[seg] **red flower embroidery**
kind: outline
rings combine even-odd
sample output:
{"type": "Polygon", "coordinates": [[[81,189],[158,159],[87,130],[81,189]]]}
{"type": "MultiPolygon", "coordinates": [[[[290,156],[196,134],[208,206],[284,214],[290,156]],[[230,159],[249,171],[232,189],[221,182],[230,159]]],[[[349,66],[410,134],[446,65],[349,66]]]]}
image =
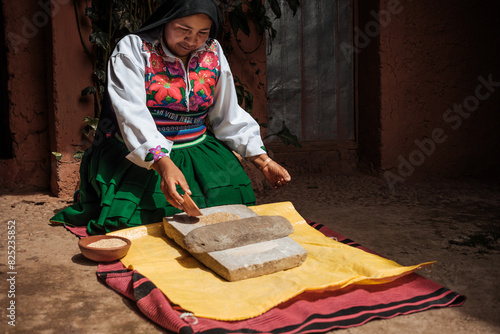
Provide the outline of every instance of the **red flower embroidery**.
{"type": "Polygon", "coordinates": [[[218,57],[217,57],[211,52],[205,52],[199,55],[199,57],[200,67],[205,68],[211,71],[215,68],[218,68],[218,57]]]}
{"type": "Polygon", "coordinates": [[[152,43],[148,42],[147,42],[143,40],[142,51],[149,52],[151,52],[152,47],[152,43]]]}
{"type": "Polygon", "coordinates": [[[216,79],[215,78],[214,73],[208,70],[200,70],[198,73],[194,72],[189,72],[189,78],[192,84],[193,90],[195,94],[203,96],[207,96],[211,95],[213,87],[215,86],[216,79]]]}
{"type": "Polygon", "coordinates": [[[146,66],[145,69],[145,85],[146,89],[148,88],[151,83],[151,81],[154,75],[153,71],[151,67],[146,66]]]}
{"type": "Polygon", "coordinates": [[[177,77],[171,79],[166,75],[157,74],[154,78],[154,81],[149,88],[151,92],[155,91],[156,93],[154,97],[157,103],[162,104],[176,102],[180,101],[183,97],[180,87],[184,87],[184,82],[182,78],[177,77]]]}
{"type": "Polygon", "coordinates": [[[151,67],[155,73],[162,72],[166,71],[165,70],[165,64],[162,58],[157,55],[153,53],[150,58],[150,61],[151,67]]]}
{"type": "Polygon", "coordinates": [[[157,54],[163,57],[166,57],[166,55],[160,43],[156,43],[158,44],[155,44],[154,48],[157,54]]]}

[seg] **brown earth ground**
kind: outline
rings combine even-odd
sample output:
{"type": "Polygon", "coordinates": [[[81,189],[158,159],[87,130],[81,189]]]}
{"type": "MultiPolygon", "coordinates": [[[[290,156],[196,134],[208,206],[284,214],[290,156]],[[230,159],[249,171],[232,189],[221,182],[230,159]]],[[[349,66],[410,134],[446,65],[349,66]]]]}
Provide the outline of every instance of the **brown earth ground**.
{"type": "MultiPolygon", "coordinates": [[[[290,201],[303,217],[323,224],[373,250],[404,265],[436,260],[436,264],[430,272],[422,271],[421,275],[465,295],[468,299],[463,306],[432,310],[385,320],[376,320],[360,327],[336,331],[340,333],[381,333],[500,333],[500,320],[498,309],[500,302],[500,182],[489,180],[439,180],[416,182],[405,181],[392,193],[383,180],[365,175],[335,176],[314,175],[304,176],[298,175],[286,188],[277,191],[261,185],[258,191],[258,204],[274,202],[290,201]]],[[[0,333],[165,333],[165,331],[141,315],[134,304],[100,283],[96,277],[96,264],[83,258],[77,246],[77,238],[62,227],[49,225],[48,219],[57,211],[70,203],[70,199],[60,199],[44,193],[28,194],[3,194],[0,198],[1,226],[0,301],[1,308],[0,333]],[[9,288],[6,277],[9,270],[7,259],[8,221],[15,221],[16,235],[15,283],[16,327],[8,325],[7,308],[12,298],[8,297],[9,288]]]]}

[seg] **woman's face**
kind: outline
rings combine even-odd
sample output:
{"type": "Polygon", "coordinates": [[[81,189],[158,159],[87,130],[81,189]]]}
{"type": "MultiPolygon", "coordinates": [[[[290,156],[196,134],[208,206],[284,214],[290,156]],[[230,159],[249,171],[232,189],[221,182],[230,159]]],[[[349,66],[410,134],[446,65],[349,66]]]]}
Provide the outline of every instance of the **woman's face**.
{"type": "Polygon", "coordinates": [[[174,55],[182,57],[189,54],[203,45],[207,40],[209,36],[212,24],[212,20],[205,14],[194,14],[194,15],[183,17],[166,23],[164,29],[164,35],[165,41],[169,49],[174,55]]]}

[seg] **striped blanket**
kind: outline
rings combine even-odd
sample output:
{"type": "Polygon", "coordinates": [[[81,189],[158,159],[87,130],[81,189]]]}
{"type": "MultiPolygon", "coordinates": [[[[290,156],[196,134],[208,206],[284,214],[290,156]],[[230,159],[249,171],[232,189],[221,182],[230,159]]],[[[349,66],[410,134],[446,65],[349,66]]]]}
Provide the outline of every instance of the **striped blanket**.
{"type": "MultiPolygon", "coordinates": [[[[307,291],[259,316],[245,320],[228,322],[196,317],[170,303],[168,299],[149,279],[138,272],[126,269],[120,261],[108,264],[100,263],[96,275],[111,288],[126,297],[134,301],[143,314],[156,323],[169,331],[185,334],[192,333],[323,333],[336,329],[359,326],[375,319],[385,319],[435,308],[454,306],[461,306],[465,301],[465,297],[415,273],[404,276],[390,283],[377,285],[352,285],[340,290],[330,291],[307,291]]],[[[371,252],[353,241],[320,224],[307,222],[312,226],[327,236],[336,238],[340,242],[371,252]]],[[[73,230],[75,234],[84,234],[80,230],[73,230]]]]}

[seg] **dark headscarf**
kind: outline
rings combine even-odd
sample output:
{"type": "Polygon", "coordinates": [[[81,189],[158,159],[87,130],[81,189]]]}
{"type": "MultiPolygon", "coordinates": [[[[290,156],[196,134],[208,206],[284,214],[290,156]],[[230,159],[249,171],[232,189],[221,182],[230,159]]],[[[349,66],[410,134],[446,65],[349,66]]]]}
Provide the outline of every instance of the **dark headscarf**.
{"type": "Polygon", "coordinates": [[[215,0],[165,0],[152,14],[139,29],[133,33],[143,32],[160,26],[176,19],[200,13],[208,15],[212,20],[212,24],[209,37],[215,38],[221,21],[221,15],[215,0]]]}

